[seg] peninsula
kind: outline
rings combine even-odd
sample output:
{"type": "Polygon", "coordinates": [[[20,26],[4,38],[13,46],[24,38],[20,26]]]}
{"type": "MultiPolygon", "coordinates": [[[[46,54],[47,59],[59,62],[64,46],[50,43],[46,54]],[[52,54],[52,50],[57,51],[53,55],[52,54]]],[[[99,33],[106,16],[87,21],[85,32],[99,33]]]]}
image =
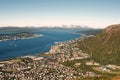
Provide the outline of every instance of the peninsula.
{"type": "Polygon", "coordinates": [[[37,34],[30,32],[19,32],[19,33],[5,34],[0,34],[0,42],[3,41],[12,40],[16,40],[27,39],[36,38],[44,35],[39,34],[37,34]]]}

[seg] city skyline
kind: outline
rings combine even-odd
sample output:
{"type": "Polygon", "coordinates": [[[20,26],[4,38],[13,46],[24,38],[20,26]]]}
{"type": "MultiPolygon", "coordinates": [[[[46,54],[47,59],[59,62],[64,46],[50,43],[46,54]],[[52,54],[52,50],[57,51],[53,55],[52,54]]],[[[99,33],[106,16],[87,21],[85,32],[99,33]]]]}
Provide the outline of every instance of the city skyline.
{"type": "Polygon", "coordinates": [[[119,24],[120,20],[119,18],[120,16],[120,12],[118,9],[120,6],[119,4],[120,2],[119,0],[58,0],[60,1],[56,0],[0,0],[0,25],[1,27],[6,26],[37,26],[46,25],[44,26],[51,25],[83,25],[92,27],[97,28],[103,28],[109,25],[114,24],[119,24]]]}

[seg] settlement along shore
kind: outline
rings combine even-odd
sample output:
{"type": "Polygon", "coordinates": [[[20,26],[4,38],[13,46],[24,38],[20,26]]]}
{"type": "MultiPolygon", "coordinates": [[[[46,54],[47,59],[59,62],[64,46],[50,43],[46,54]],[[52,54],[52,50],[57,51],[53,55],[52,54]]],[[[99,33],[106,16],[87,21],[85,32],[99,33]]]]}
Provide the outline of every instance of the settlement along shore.
{"type": "Polygon", "coordinates": [[[82,77],[99,77],[100,75],[94,72],[96,71],[106,73],[116,74],[115,72],[113,73],[111,70],[115,68],[116,69],[120,68],[120,66],[112,65],[102,65],[90,59],[90,55],[83,52],[79,49],[79,45],[78,43],[83,40],[84,40],[84,38],[77,39],[65,42],[59,42],[55,45],[51,47],[50,51],[43,54],[42,54],[35,56],[27,56],[21,57],[14,59],[3,61],[0,62],[0,79],[3,80],[9,80],[13,79],[20,80],[74,80],[78,79],[82,77]],[[90,65],[93,70],[94,71],[86,69],[89,67],[90,67],[90,65]],[[84,67],[81,67],[82,66],[84,67]],[[86,66],[88,67],[85,67],[86,66]],[[82,68],[79,68],[80,67],[82,68]]]}
{"type": "MultiPolygon", "coordinates": [[[[89,55],[85,53],[83,53],[81,49],[80,51],[78,47],[77,49],[78,44],[76,43],[81,39],[76,39],[66,42],[59,42],[54,46],[52,46],[50,51],[46,53],[42,54],[38,56],[25,56],[23,57],[0,62],[0,79],[11,79],[24,80],[22,79],[29,80],[41,80],[39,79],[46,80],[61,80],[66,79],[73,80],[79,77],[84,76],[98,76],[98,75],[92,72],[88,72],[84,73],[84,74],[74,70],[75,69],[66,66],[60,63],[63,62],[64,62],[68,60],[70,61],[72,60],[76,60],[89,58],[89,55]]],[[[78,63],[74,64],[77,65],[81,65],[78,63]]]]}

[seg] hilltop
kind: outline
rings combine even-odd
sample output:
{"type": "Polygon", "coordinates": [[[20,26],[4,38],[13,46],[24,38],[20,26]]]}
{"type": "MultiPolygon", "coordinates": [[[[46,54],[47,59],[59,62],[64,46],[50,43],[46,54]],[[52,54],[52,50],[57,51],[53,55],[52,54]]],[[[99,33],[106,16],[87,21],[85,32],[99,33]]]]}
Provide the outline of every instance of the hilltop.
{"type": "Polygon", "coordinates": [[[85,40],[79,41],[79,48],[83,50],[83,52],[85,52],[89,54],[90,54],[93,59],[94,60],[102,64],[113,64],[120,65],[120,61],[119,63],[120,59],[119,57],[120,55],[120,41],[119,43],[120,39],[120,24],[116,24],[118,25],[111,25],[106,28],[100,33],[93,37],[89,37],[84,39],[85,40]]]}
{"type": "Polygon", "coordinates": [[[118,25],[112,25],[108,26],[105,30],[107,32],[116,32],[120,31],[120,24],[116,24],[118,25]]]}

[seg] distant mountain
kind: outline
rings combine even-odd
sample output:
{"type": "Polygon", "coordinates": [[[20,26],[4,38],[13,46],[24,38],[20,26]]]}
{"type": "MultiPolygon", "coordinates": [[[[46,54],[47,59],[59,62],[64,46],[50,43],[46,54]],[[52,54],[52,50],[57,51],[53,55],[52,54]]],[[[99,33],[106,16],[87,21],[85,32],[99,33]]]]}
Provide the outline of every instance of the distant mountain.
{"type": "Polygon", "coordinates": [[[0,33],[12,32],[16,33],[17,32],[32,32],[42,30],[72,30],[76,32],[79,31],[84,30],[93,29],[86,26],[72,25],[59,25],[57,26],[38,26],[40,27],[36,26],[30,26],[24,27],[12,26],[4,27],[0,27],[0,33]]]}
{"type": "Polygon", "coordinates": [[[79,41],[79,48],[83,50],[83,52],[85,52],[91,55],[92,59],[93,59],[98,62],[102,64],[113,64],[120,65],[120,24],[116,25],[113,25],[109,26],[104,30],[100,33],[93,37],[88,37],[81,41],[79,41]]]}
{"type": "MultiPolygon", "coordinates": [[[[90,28],[88,26],[78,25],[60,25],[57,27],[66,28],[90,28]]],[[[54,27],[56,27],[55,25],[54,27]]]]}
{"type": "Polygon", "coordinates": [[[95,35],[101,32],[102,32],[103,29],[90,29],[86,30],[83,30],[75,32],[78,33],[88,35],[95,35]]]}
{"type": "Polygon", "coordinates": [[[9,27],[0,27],[0,34],[11,33],[26,32],[30,32],[38,30],[38,28],[30,27],[18,27],[12,26],[14,27],[10,26],[7,26],[9,27]]]}
{"type": "Polygon", "coordinates": [[[90,28],[90,27],[82,25],[50,25],[46,26],[42,25],[44,26],[23,26],[25,27],[21,26],[12,26],[0,27],[1,28],[57,28],[55,27],[60,28],[90,28]]]}

